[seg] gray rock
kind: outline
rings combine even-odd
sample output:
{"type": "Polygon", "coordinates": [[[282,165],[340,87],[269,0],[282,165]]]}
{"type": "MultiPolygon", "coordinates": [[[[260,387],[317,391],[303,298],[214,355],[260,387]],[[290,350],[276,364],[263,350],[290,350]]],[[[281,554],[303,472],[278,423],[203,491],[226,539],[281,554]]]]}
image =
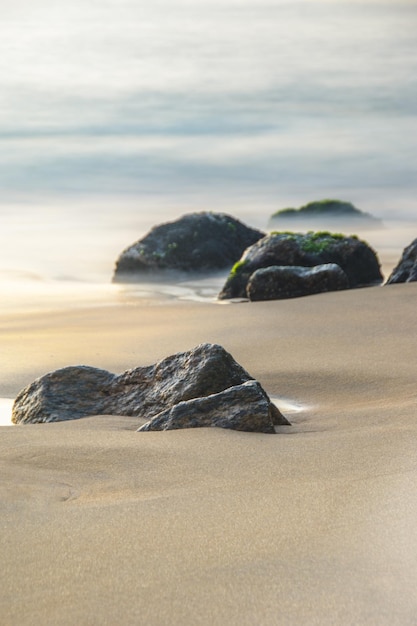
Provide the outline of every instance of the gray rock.
{"type": "MultiPolygon", "coordinates": [[[[121,415],[149,419],[181,402],[212,395],[253,379],[233,358],[224,348],[216,344],[201,344],[192,350],[167,357],[154,365],[132,369],[118,375],[96,368],[85,366],[72,366],[57,370],[37,379],[18,394],[13,406],[12,419],[13,423],[30,423],[51,422],[75,419],[89,415],[108,414],[121,415]]],[[[271,419],[278,424],[288,423],[272,403],[264,391],[268,402],[271,419]]]]}
{"type": "Polygon", "coordinates": [[[343,224],[356,225],[362,228],[379,228],[383,227],[383,221],[370,214],[357,209],[352,203],[333,199],[325,199],[318,201],[313,201],[297,209],[293,208],[282,209],[274,213],[271,217],[271,224],[276,225],[279,223],[286,224],[293,222],[307,221],[316,222],[315,228],[321,224],[329,227],[331,223],[336,227],[343,224]]]}
{"type": "Polygon", "coordinates": [[[417,281],[417,240],[416,238],[409,246],[404,249],[402,256],[398,264],[393,270],[386,283],[386,284],[405,283],[417,281]]]}
{"type": "Polygon", "coordinates": [[[349,237],[339,234],[333,234],[325,232],[310,232],[306,234],[286,232],[276,232],[265,237],[247,249],[241,258],[233,267],[220,294],[218,299],[245,298],[248,280],[256,270],[271,266],[296,266],[311,267],[331,263],[337,264],[346,274],[350,288],[380,284],[382,280],[379,262],[376,254],[368,244],[354,236],[349,237]]]}
{"type": "Polygon", "coordinates": [[[270,402],[259,383],[255,381],[250,381],[229,388],[225,391],[202,398],[181,402],[157,415],[139,429],[139,431],[153,431],[203,427],[218,427],[242,431],[268,433],[275,433],[270,408],[270,402]]]}
{"type": "Polygon", "coordinates": [[[232,217],[221,213],[202,212],[185,215],[177,220],[154,227],[147,235],[123,251],[117,261],[113,280],[117,282],[130,282],[143,279],[147,274],[169,270],[191,272],[215,271],[230,267],[241,255],[245,249],[263,237],[264,233],[249,227],[232,217]]]}
{"type": "Polygon", "coordinates": [[[332,291],[347,289],[350,285],[345,273],[338,265],[330,263],[316,266],[309,268],[297,266],[272,266],[256,270],[250,277],[246,289],[247,297],[252,301],[282,299],[298,297],[332,291]]]}

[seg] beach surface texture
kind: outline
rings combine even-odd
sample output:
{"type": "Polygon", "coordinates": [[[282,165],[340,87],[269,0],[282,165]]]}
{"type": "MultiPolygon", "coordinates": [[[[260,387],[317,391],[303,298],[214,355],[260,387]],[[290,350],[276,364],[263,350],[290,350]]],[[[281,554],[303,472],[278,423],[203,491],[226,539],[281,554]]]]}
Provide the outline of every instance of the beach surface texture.
{"type": "Polygon", "coordinates": [[[0,440],[1,514],[0,622],[9,625],[137,624],[268,625],[415,624],[417,609],[416,523],[417,519],[416,389],[417,339],[415,331],[417,288],[416,283],[342,291],[283,301],[233,304],[139,300],[130,304],[2,313],[0,320],[2,394],[12,398],[24,386],[45,372],[71,364],[86,364],[116,371],[150,363],[203,342],[220,343],[257,379],[293,424],[277,428],[277,436],[205,428],[163,432],[137,432],[138,418],[95,416],[59,423],[2,427],[0,440]]]}

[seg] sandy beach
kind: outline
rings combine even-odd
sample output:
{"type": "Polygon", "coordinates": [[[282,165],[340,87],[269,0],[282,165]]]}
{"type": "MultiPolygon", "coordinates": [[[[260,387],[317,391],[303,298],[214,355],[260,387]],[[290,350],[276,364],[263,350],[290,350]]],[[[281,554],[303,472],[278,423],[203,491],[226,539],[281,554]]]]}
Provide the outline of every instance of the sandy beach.
{"type": "Polygon", "coordinates": [[[1,315],[1,394],[10,398],[40,374],[65,365],[82,363],[117,371],[151,362],[206,341],[220,343],[274,396],[293,426],[277,428],[276,436],[207,429],[136,434],[137,419],[100,415],[63,423],[1,428],[1,623],[9,625],[50,624],[246,624],[369,624],[414,625],[417,608],[416,522],[417,518],[416,392],[417,350],[415,319],[417,284],[410,284],[345,291],[277,302],[226,304],[141,300],[122,306],[96,306],[31,313],[8,313],[1,315]]]}

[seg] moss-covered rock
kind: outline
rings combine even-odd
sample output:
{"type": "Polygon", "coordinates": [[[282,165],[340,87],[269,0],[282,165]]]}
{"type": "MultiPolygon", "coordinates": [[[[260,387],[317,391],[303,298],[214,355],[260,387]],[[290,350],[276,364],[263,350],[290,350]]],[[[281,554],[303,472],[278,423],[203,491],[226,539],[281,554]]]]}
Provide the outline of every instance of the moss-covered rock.
{"type": "Polygon", "coordinates": [[[292,266],[313,267],[319,265],[331,263],[337,264],[346,275],[348,282],[348,288],[378,284],[382,282],[382,276],[378,259],[374,250],[365,242],[360,240],[355,236],[346,236],[323,231],[306,233],[276,232],[265,237],[247,249],[240,260],[234,266],[220,294],[218,299],[247,298],[247,284],[252,274],[258,269],[273,266],[292,266]]]}
{"type": "Polygon", "coordinates": [[[218,270],[230,267],[241,255],[245,249],[263,237],[264,233],[249,227],[233,217],[220,213],[201,212],[188,214],[175,221],[156,226],[144,237],[123,251],[116,262],[114,280],[118,282],[129,282],[142,279],[144,274],[157,271],[172,270],[195,272],[218,270]]]}
{"type": "Polygon", "coordinates": [[[279,222],[286,223],[290,221],[313,220],[318,221],[323,219],[344,222],[342,221],[356,222],[363,225],[378,227],[382,226],[382,221],[368,213],[362,211],[356,208],[352,203],[333,199],[323,199],[325,200],[313,201],[297,209],[293,208],[288,208],[277,211],[271,217],[271,224],[279,222]]]}

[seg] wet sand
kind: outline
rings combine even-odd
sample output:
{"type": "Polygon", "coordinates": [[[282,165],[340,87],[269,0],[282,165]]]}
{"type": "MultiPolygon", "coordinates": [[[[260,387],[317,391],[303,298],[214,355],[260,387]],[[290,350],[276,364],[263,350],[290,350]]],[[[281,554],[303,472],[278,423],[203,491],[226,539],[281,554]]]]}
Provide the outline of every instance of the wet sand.
{"type": "Polygon", "coordinates": [[[136,434],[136,420],[114,416],[97,416],[66,423],[1,428],[0,432],[1,516],[0,622],[8,625],[45,624],[213,624],[254,625],[414,624],[416,612],[417,433],[416,410],[417,337],[415,331],[417,283],[326,294],[280,302],[220,304],[141,300],[122,306],[94,307],[31,313],[6,313],[0,316],[1,396],[12,397],[34,378],[60,366],[82,363],[117,371],[148,363],[207,341],[221,343],[273,395],[299,404],[302,410],[285,412],[294,426],[279,428],[276,436],[207,429],[136,434]]]}

